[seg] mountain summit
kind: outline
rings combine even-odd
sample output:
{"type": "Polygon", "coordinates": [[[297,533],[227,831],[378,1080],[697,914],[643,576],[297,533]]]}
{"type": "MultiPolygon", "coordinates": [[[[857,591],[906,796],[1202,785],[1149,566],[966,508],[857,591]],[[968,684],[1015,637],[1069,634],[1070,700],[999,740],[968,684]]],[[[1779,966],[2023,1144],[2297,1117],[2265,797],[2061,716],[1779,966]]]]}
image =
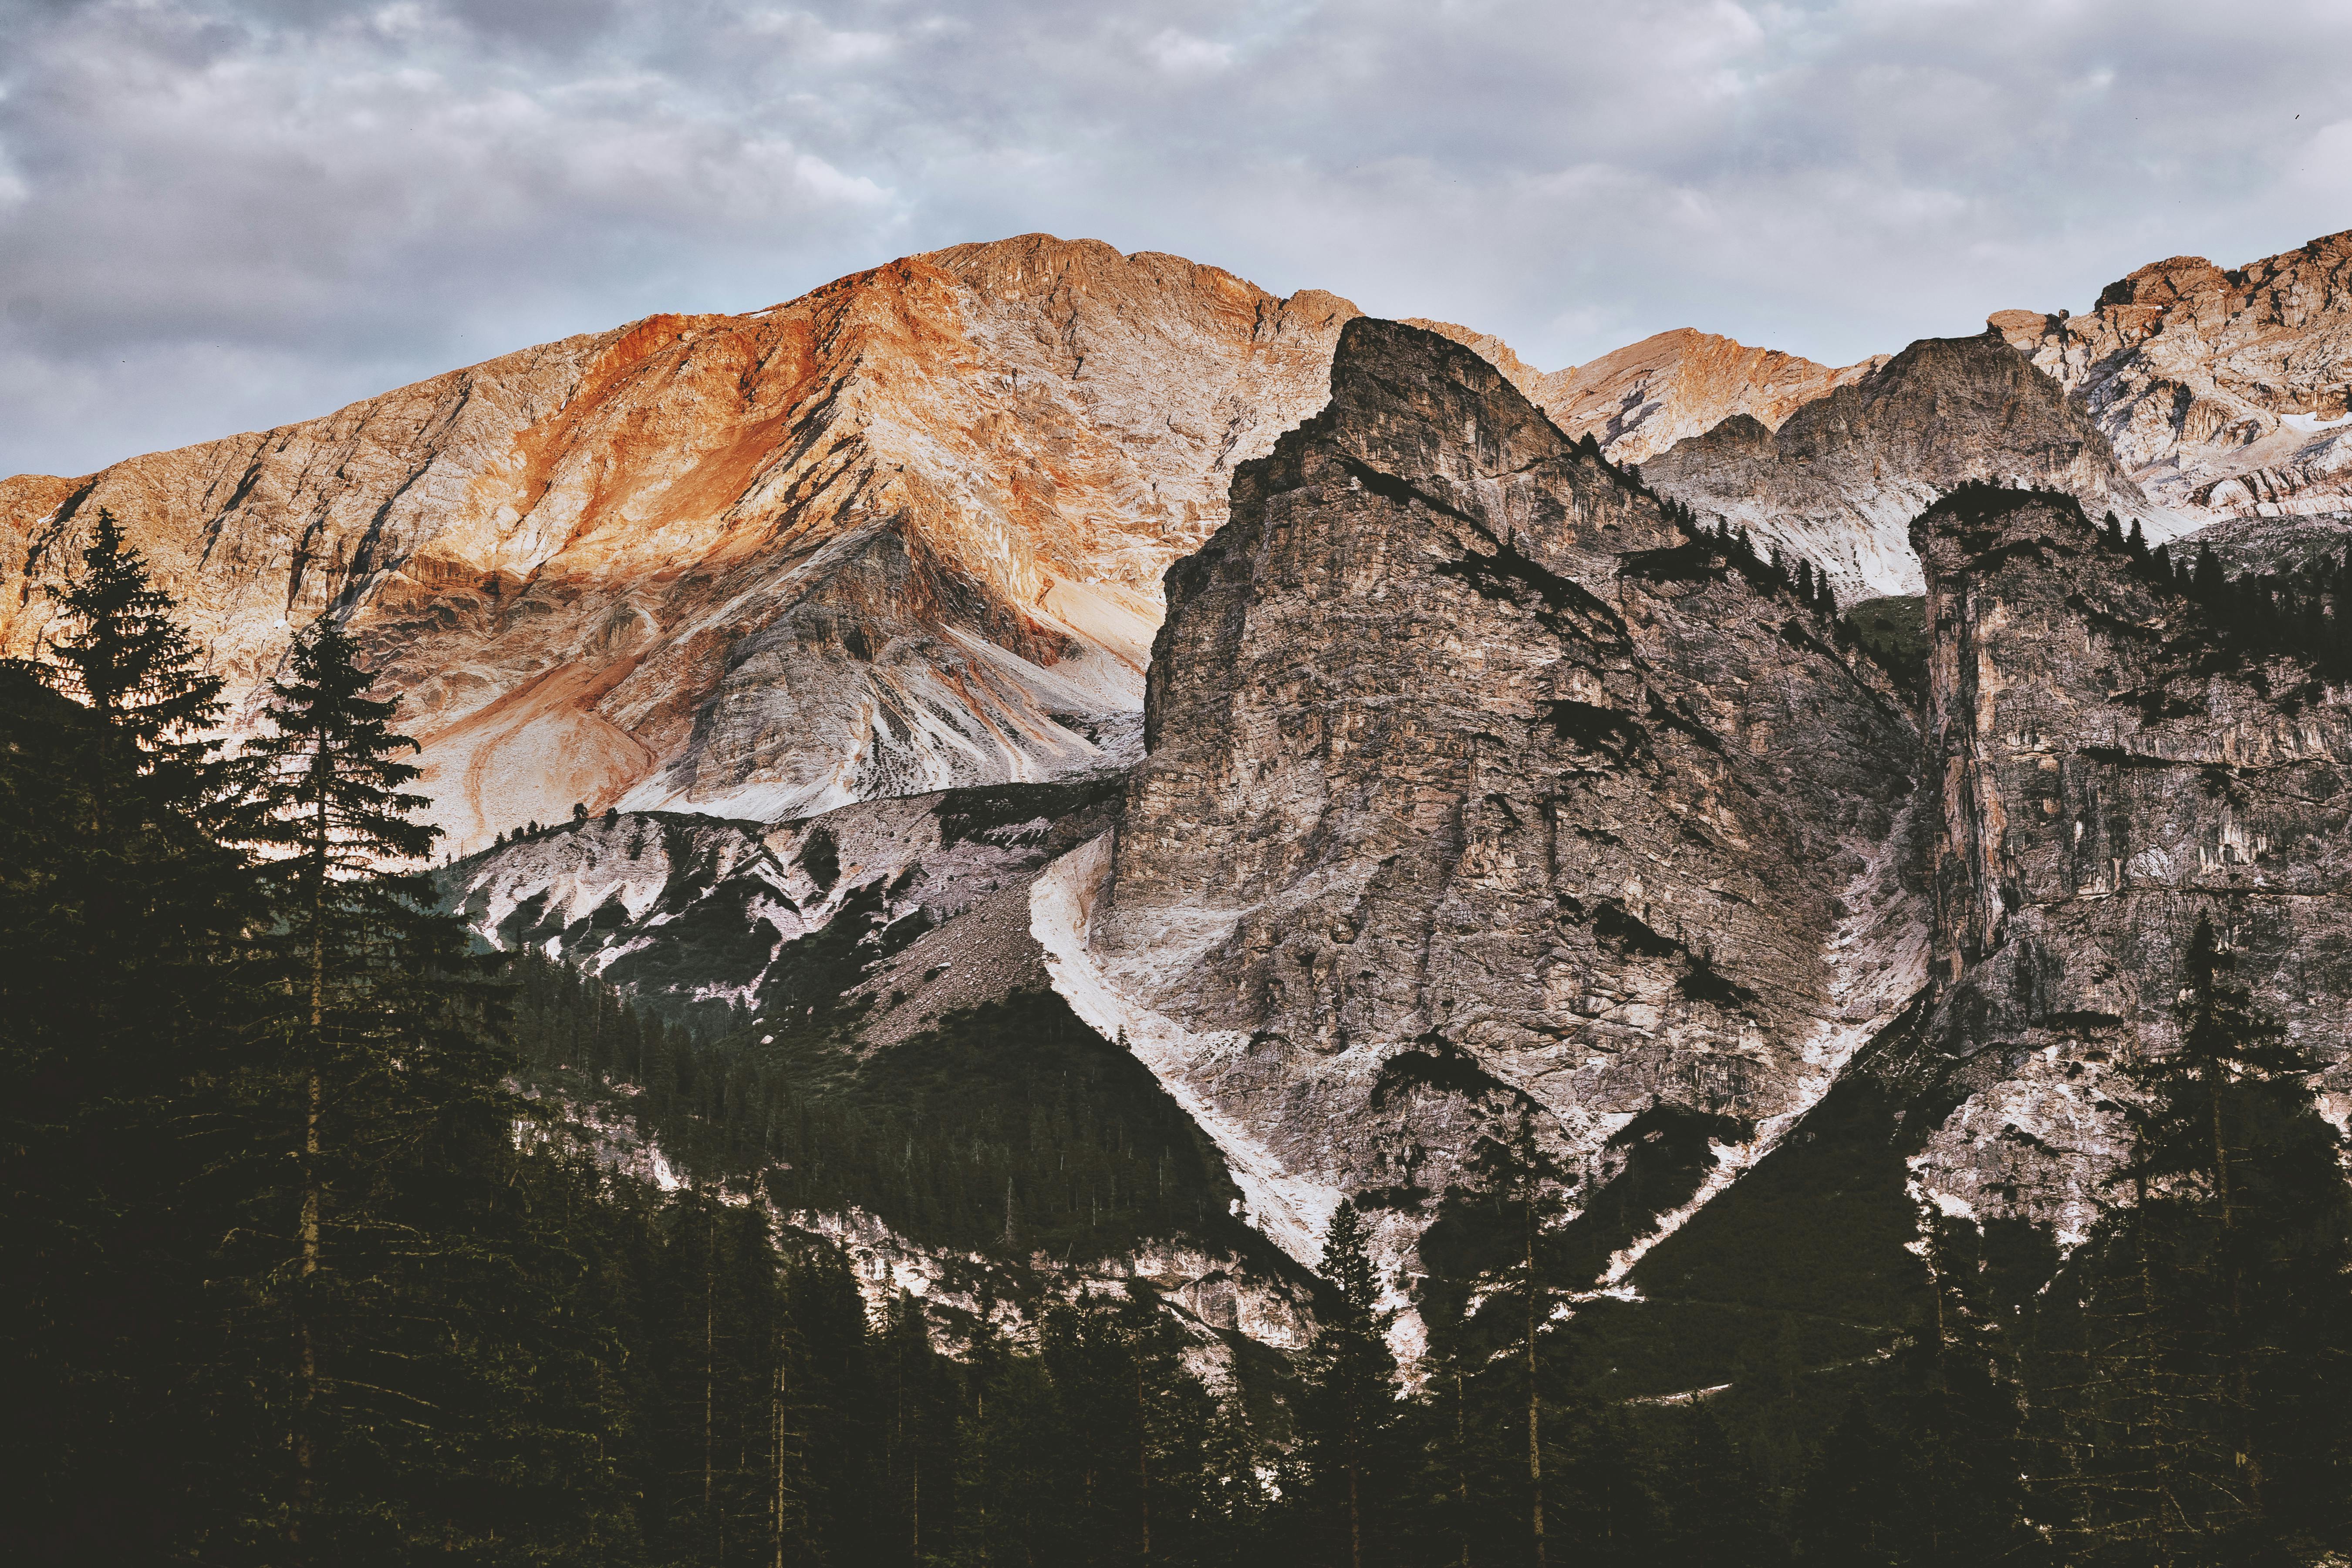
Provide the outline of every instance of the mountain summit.
{"type": "Polygon", "coordinates": [[[1176,258],[1034,236],[906,258],[746,316],[660,316],[488,361],[298,426],[133,459],[80,481],[24,477],[0,484],[0,534],[12,576],[0,639],[25,647],[47,610],[30,585],[81,520],[112,510],[180,595],[234,691],[249,691],[276,667],[290,630],[330,605],[343,611],[425,746],[424,787],[460,848],[524,818],[554,819],[576,801],[771,818],[950,784],[1045,777],[1128,760],[1163,569],[1221,522],[1230,470],[1321,404],[1331,341],[1355,307],[1313,290],[1282,300],[1227,273],[1176,258]]]}

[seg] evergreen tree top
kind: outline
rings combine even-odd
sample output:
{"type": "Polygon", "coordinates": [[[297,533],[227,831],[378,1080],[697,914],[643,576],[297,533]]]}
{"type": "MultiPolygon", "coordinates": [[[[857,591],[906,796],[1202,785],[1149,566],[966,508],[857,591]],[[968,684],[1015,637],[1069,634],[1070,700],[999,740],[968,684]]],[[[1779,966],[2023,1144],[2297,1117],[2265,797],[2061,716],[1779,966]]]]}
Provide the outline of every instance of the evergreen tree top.
{"type": "Polygon", "coordinates": [[[289,654],[289,675],[271,683],[273,732],[250,742],[240,760],[253,773],[250,799],[240,824],[245,841],[297,851],[326,876],[351,877],[370,873],[383,861],[412,861],[428,855],[441,829],[410,818],[430,802],[402,788],[420,775],[416,765],[397,760],[397,752],[421,750],[416,741],[391,730],[396,701],[369,699],[373,674],[360,664],[354,639],[329,616],[323,616],[297,637],[289,654]]]}
{"type": "Polygon", "coordinates": [[[221,720],[223,679],[208,671],[173,614],[173,600],[154,584],[144,556],[126,541],[112,512],[100,510],[82,552],[80,571],[47,592],[62,611],[63,633],[44,639],[53,663],[25,665],[31,674],[84,701],[111,730],[129,738],[142,752],[141,773],[164,778],[174,793],[194,795],[210,781],[204,765],[214,743],[202,736],[221,720]]]}

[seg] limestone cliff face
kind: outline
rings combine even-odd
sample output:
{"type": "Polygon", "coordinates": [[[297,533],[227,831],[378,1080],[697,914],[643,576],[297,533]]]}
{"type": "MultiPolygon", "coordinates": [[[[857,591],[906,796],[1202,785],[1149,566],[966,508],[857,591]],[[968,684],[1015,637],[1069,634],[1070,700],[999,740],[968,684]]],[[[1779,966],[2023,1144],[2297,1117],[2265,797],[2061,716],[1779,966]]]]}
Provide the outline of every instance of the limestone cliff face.
{"type": "Polygon", "coordinates": [[[1066,995],[1108,1032],[1120,1032],[1220,1137],[1271,1232],[1310,1248],[1339,1191],[1382,1190],[1407,1237],[1450,1185],[1476,1185],[1482,1140],[1530,1142],[1565,1170],[1587,1169],[1635,1115],[1661,1103],[1754,1122],[1798,1112],[1919,982],[1918,902],[1903,880],[1915,724],[1881,677],[1829,647],[1832,627],[1779,592],[1752,585],[1681,532],[1639,483],[1574,445],[1485,359],[1412,326],[1359,319],[1341,334],[1328,408],[1236,476],[1232,521],[1172,571],[1147,697],[1148,758],[1129,786],[1118,835],[1063,866],[1037,921],[1066,995]]]}
{"type": "Polygon", "coordinates": [[[294,628],[330,605],[346,609],[426,749],[425,789],[462,850],[523,819],[565,816],[573,800],[772,820],[863,798],[1092,768],[1128,742],[1159,603],[1159,573],[1220,523],[1231,468],[1321,404],[1331,342],[1354,308],[1328,294],[1278,300],[1231,275],[1179,259],[1034,236],[902,260],[747,316],[662,316],[494,360],[293,426],[134,459],[80,481],[24,477],[0,485],[0,643],[25,652],[47,612],[37,588],[99,508],[111,508],[153,560],[247,710],[294,628]]]}
{"type": "Polygon", "coordinates": [[[1620,462],[1643,463],[1684,439],[1702,434],[1737,415],[1746,415],[1769,429],[1777,429],[1800,407],[1858,380],[1886,362],[1884,354],[1840,369],[1686,328],[1660,333],[1545,379],[1530,395],[1570,435],[1592,434],[1606,454],[1620,462]]]}
{"type": "Polygon", "coordinates": [[[2182,531],[2127,476],[2091,416],[2001,338],[1990,332],[1976,338],[1919,341],[1870,372],[1796,409],[1775,432],[1751,417],[1734,416],[1703,435],[1678,443],[1643,466],[1643,478],[1660,491],[1689,504],[1702,519],[1720,518],[1829,570],[1842,597],[1920,593],[1923,578],[1909,536],[1910,521],[1944,493],[1970,479],[2045,486],[2077,495],[2091,508],[2144,521],[2151,539],[2167,539],[2182,531]]]}
{"type": "Polygon", "coordinates": [[[1923,1187],[1952,1212],[2019,1213],[2079,1237],[2102,1199],[2098,1184],[2121,1148],[2112,1066],[2130,1052],[2168,1049],[2189,941],[2200,915],[2237,951],[2239,972],[2297,1040],[2336,1061],[2330,1092],[2352,1089],[2342,1034],[2352,967],[2352,700],[2296,659],[2237,654],[2192,602],[2138,579],[2066,498],[2012,493],[1952,497],[1921,517],[1914,531],[1927,569],[1932,641],[1927,734],[1929,784],[1941,797],[1934,868],[1934,973],[1940,993],[1927,1036],[1948,1063],[1957,1106],[1916,1164],[1923,1187]]]}
{"type": "Polygon", "coordinates": [[[1414,318],[1405,322],[1454,341],[1489,361],[1526,396],[1572,437],[1591,434],[1607,456],[1619,463],[1641,463],[1681,440],[1706,432],[1735,415],[1747,415],[1769,428],[1777,428],[1797,408],[1859,379],[1886,362],[1882,354],[1840,369],[1687,328],[1661,332],[1580,365],[1544,373],[1528,364],[1498,338],[1460,324],[1414,318]]]}
{"type": "Polygon", "coordinates": [[[2200,257],[2178,257],[2147,266],[2108,287],[2086,314],[2004,310],[1990,319],[1992,327],[2083,400],[2135,479],[2162,504],[2210,516],[2282,516],[2352,510],[2352,230],[2314,240],[2299,249],[2226,270],[2200,257]]]}

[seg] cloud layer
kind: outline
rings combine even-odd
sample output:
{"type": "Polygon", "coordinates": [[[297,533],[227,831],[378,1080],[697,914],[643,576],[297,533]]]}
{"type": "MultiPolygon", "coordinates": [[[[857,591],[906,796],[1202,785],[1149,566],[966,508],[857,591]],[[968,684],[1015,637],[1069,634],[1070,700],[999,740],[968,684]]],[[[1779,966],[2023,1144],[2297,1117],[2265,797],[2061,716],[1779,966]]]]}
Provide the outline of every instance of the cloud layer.
{"type": "Polygon", "coordinates": [[[950,7],[882,0],[776,7],[740,0],[406,0],[360,8],[288,0],[0,0],[0,471],[83,472],[129,454],[286,421],[504,350],[663,310],[753,309],[898,254],[1038,229],[1214,261],[1276,290],[1327,287],[1381,314],[1444,316],[1497,332],[1547,370],[1672,326],[1694,325],[1839,363],[1926,335],[1969,331],[2003,306],[2085,307],[2100,285],[2147,260],[2189,251],[2231,265],[2352,224],[2352,8],[2326,0],[2231,7],[2128,0],[1559,3],[973,0],[950,7]]]}

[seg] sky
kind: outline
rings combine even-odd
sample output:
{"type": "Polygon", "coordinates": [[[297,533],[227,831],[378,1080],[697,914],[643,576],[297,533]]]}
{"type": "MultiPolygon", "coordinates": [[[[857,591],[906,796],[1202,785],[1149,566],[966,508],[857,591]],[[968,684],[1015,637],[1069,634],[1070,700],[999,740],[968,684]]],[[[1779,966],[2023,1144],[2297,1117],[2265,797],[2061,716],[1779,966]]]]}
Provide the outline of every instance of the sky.
{"type": "Polygon", "coordinates": [[[0,0],[0,472],[84,473],[124,457],[296,420],[499,353],[659,311],[753,310],[906,253],[1037,230],[1215,263],[1279,293],[1322,287],[1378,315],[1441,317],[1498,334],[1539,369],[1559,369],[1662,330],[1688,325],[1840,364],[1927,336],[1975,332],[1994,309],[2087,309],[2106,281],[2178,253],[2238,265],[2352,225],[2352,7],[2348,0],[1822,0],[1816,4],[1225,0],[988,0],[775,5],[736,0],[417,0],[355,6],[288,0],[0,0]]]}

